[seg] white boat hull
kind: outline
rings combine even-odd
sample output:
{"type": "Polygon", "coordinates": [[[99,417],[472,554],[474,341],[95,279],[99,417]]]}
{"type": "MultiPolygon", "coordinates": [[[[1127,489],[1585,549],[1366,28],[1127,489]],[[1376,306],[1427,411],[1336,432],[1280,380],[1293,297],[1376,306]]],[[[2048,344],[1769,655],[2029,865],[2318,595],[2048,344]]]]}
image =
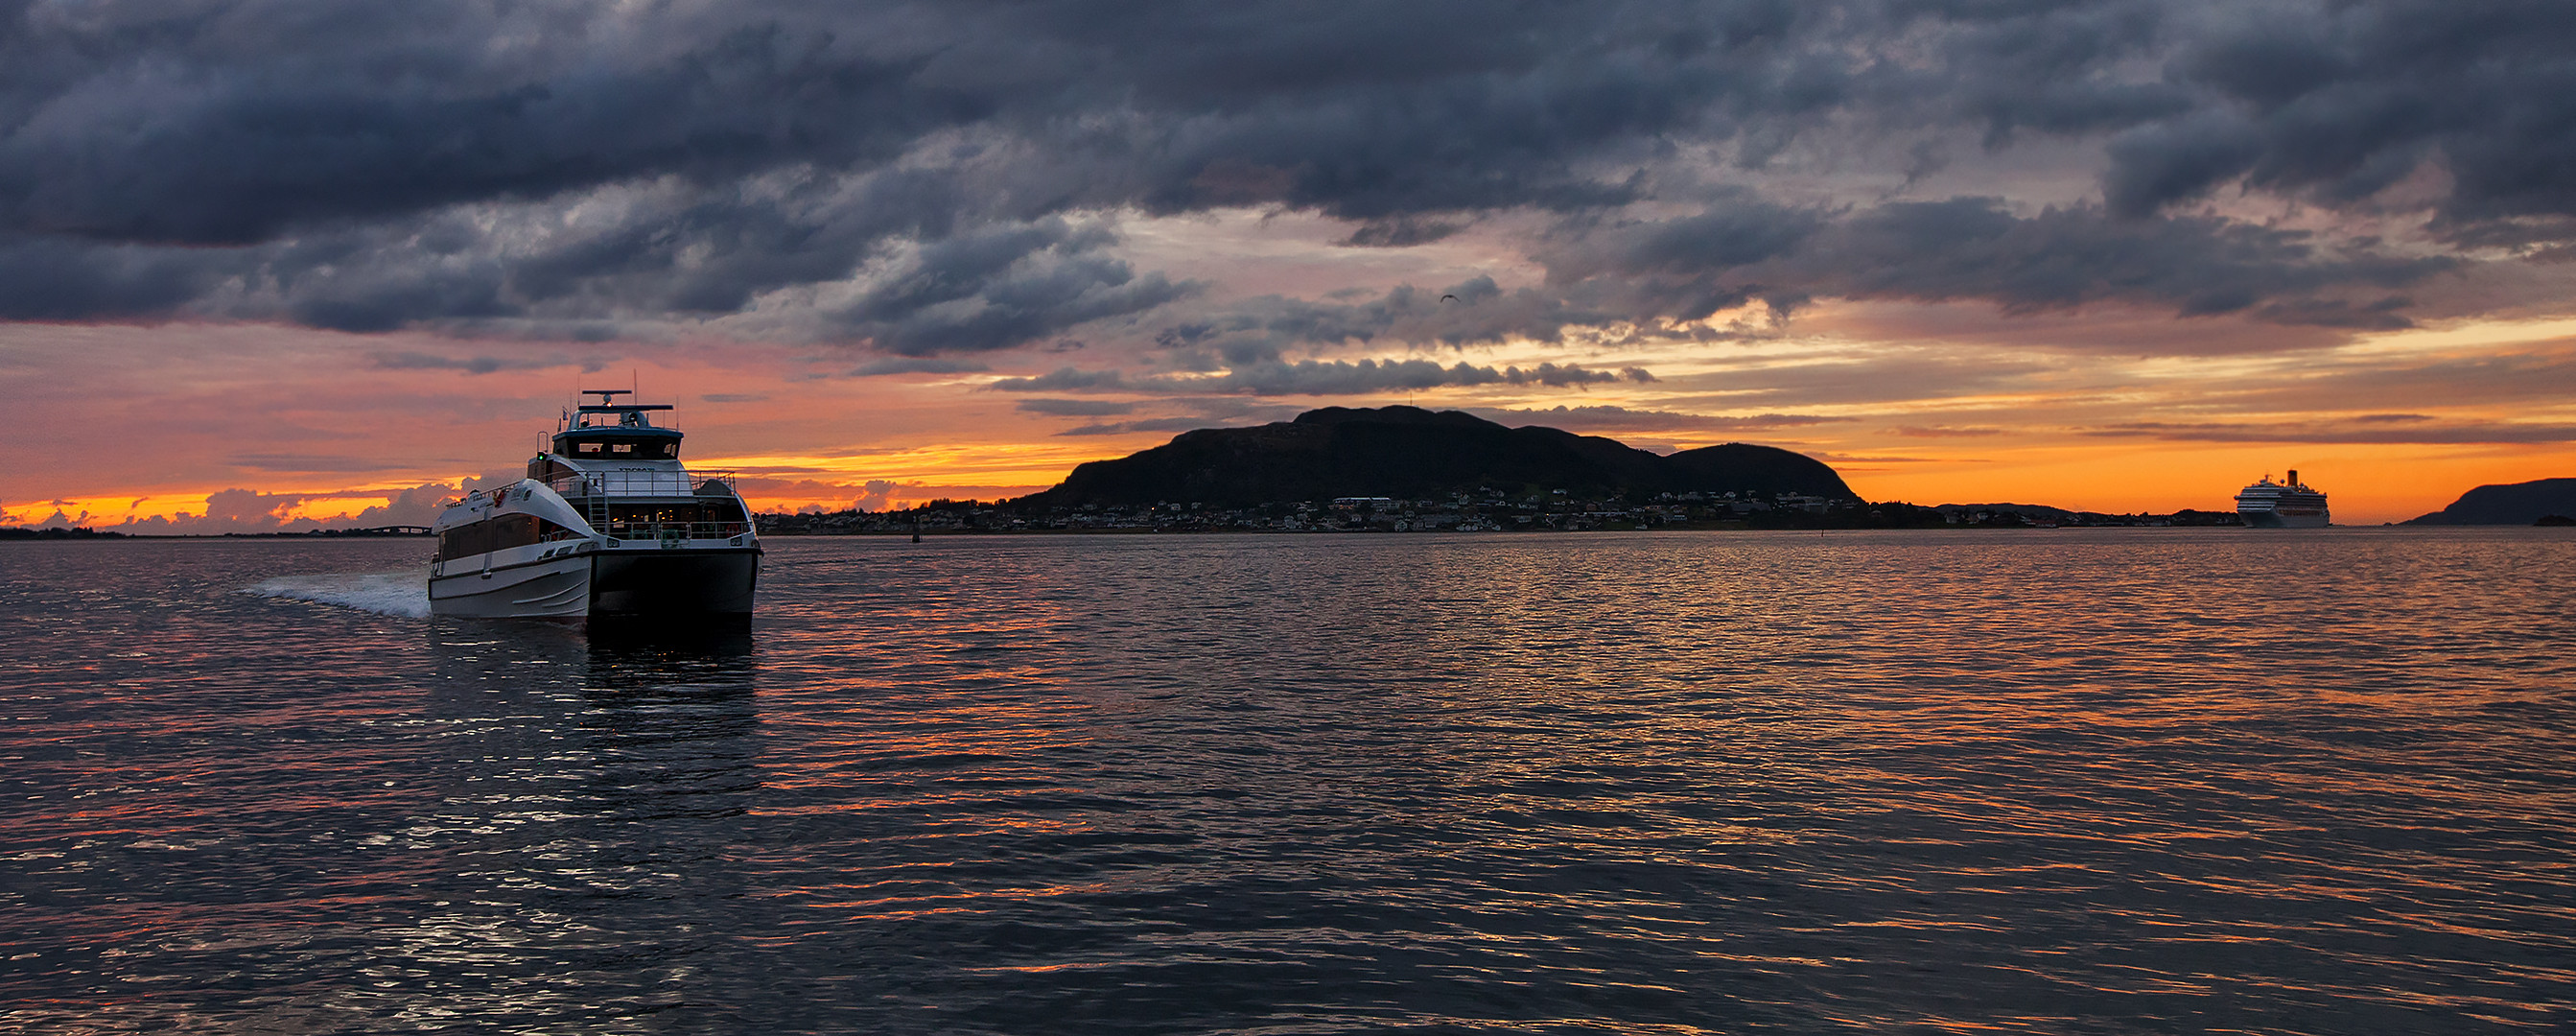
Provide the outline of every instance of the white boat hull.
{"type": "Polygon", "coordinates": [[[580,618],[590,614],[593,555],[579,554],[516,564],[497,564],[489,569],[459,561],[443,564],[429,582],[430,606],[433,615],[496,618],[580,618]]]}
{"type": "Polygon", "coordinates": [[[508,564],[497,559],[512,552],[497,552],[489,569],[478,558],[443,563],[428,583],[433,615],[486,618],[680,617],[751,614],[761,553],[758,548],[647,548],[609,549],[508,564]]]}

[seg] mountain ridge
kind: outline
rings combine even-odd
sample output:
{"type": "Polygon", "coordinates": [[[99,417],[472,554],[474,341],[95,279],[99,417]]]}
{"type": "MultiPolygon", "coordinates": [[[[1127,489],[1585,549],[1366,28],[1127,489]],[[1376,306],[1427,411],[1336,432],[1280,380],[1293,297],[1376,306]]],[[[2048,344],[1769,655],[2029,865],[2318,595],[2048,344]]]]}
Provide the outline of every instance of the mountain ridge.
{"type": "Polygon", "coordinates": [[[2468,491],[2444,509],[2411,519],[2401,524],[2412,525],[2530,525],[2547,515],[2576,516],[2576,478],[2548,478],[2519,483],[2482,485],[2468,491]]]}
{"type": "Polygon", "coordinates": [[[1122,505],[1183,501],[1232,506],[1363,496],[1417,498],[1462,491],[1551,492],[1597,495],[1686,492],[1772,496],[1791,494],[1858,501],[1831,466],[1793,451],[1736,442],[1660,455],[1601,436],[1585,436],[1539,425],[1509,427],[1460,411],[1432,411],[1401,405],[1378,408],[1325,407],[1268,425],[1194,430],[1127,457],[1081,464],[1056,486],[1014,502],[1039,506],[1122,505]]]}

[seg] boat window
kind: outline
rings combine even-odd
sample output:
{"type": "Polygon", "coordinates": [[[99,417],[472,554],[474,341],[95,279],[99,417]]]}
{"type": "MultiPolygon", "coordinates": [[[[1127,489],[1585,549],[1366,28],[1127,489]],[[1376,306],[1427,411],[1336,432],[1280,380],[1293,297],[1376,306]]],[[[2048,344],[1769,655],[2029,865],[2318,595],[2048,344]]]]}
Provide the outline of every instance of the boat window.
{"type": "Polygon", "coordinates": [[[694,522],[700,520],[698,504],[693,503],[646,503],[613,505],[610,509],[610,520],[620,522],[644,522],[657,523],[694,522]]]}
{"type": "Polygon", "coordinates": [[[488,553],[492,548],[490,522],[473,522],[440,532],[440,545],[437,556],[438,560],[448,560],[488,553]]]}
{"type": "Polygon", "coordinates": [[[751,531],[744,509],[738,501],[728,499],[723,501],[624,503],[610,505],[602,532],[616,536],[642,536],[680,533],[699,538],[723,538],[751,531]]]}
{"type": "Polygon", "coordinates": [[[503,549],[531,545],[539,542],[539,519],[532,515],[504,515],[490,521],[494,528],[494,549],[503,549]]]}
{"type": "Polygon", "coordinates": [[[436,560],[449,560],[564,538],[572,538],[576,535],[563,526],[527,514],[511,514],[466,524],[441,532],[436,560]]]}
{"type": "Polygon", "coordinates": [[[675,439],[653,438],[620,440],[613,439],[572,443],[570,451],[573,455],[589,457],[604,455],[623,457],[669,459],[678,457],[678,443],[675,439]]]}

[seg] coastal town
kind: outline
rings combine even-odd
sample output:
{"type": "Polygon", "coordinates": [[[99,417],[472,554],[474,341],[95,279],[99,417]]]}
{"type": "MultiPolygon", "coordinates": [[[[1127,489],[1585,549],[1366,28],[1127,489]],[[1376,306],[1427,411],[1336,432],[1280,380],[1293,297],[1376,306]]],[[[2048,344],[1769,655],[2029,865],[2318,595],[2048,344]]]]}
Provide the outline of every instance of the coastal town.
{"type": "Polygon", "coordinates": [[[1999,527],[2022,528],[2239,524],[2233,513],[2184,510],[2173,514],[2101,514],[2034,505],[1999,504],[1926,506],[1787,493],[1765,497],[1733,493],[1661,493],[1640,498],[1575,496],[1561,490],[1518,494],[1488,489],[1429,498],[1352,497],[1228,507],[1179,500],[1138,505],[1025,506],[1015,501],[938,500],[898,510],[758,514],[759,532],[765,536],[1074,532],[1133,533],[1243,532],[1288,533],[1570,532],[1625,530],[1999,527]]]}

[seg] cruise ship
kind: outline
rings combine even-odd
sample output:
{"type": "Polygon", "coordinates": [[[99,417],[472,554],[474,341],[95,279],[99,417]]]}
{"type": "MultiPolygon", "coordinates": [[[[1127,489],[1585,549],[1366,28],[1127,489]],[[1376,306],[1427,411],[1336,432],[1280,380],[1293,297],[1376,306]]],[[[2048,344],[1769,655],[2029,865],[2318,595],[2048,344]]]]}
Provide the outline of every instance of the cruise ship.
{"type": "Polygon", "coordinates": [[[2326,494],[2300,483],[2297,470],[2292,469],[2283,482],[2273,482],[2268,474],[2236,495],[2237,511],[2246,526],[2253,527],[2286,528],[2314,528],[2329,525],[2330,519],[2326,494]]]}
{"type": "Polygon", "coordinates": [[[525,479],[450,502],[432,527],[439,540],[427,583],[434,615],[501,618],[684,617],[749,616],[762,553],[748,509],[729,474],[694,476],[679,462],[681,431],[652,424],[652,414],[672,407],[618,400],[631,390],[583,390],[581,396],[598,398],[566,412],[545,450],[529,461],[525,479]]]}

